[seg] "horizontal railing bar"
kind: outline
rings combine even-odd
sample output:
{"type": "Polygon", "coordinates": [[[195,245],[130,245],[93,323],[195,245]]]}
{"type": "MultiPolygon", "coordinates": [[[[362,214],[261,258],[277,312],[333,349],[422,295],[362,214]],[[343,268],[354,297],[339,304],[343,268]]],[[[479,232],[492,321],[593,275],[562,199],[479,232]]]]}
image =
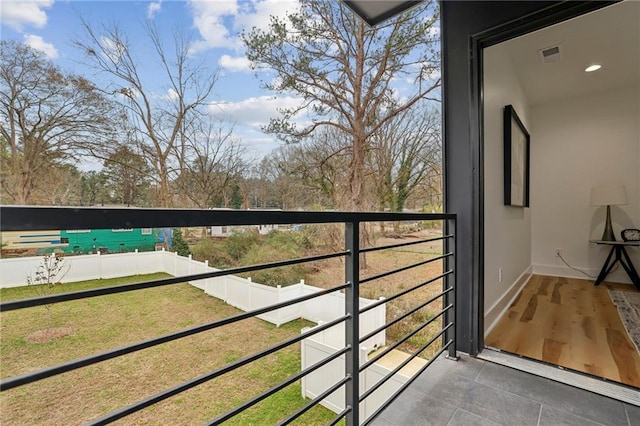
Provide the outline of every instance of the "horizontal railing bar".
{"type": "Polygon", "coordinates": [[[254,361],[302,340],[319,332],[343,322],[350,317],[348,314],[331,321],[317,326],[309,330],[256,353],[246,357],[191,380],[187,381],[132,404],[119,410],[114,411],[96,420],[88,423],[92,425],[104,425],[124,417],[180,393],[241,367],[254,361]]]}
{"type": "Polygon", "coordinates": [[[408,388],[430,365],[454,342],[450,340],[422,367],[418,371],[415,375],[411,377],[408,381],[401,385],[401,387],[385,401],[385,403],[380,407],[368,418],[363,422],[363,426],[367,425],[374,421],[388,406],[396,400],[398,396],[408,388]]]}
{"type": "Polygon", "coordinates": [[[388,271],[369,277],[360,279],[360,284],[362,284],[391,275],[396,274],[402,272],[440,260],[448,257],[453,256],[453,253],[448,253],[442,255],[409,265],[388,271]]]}
{"type": "Polygon", "coordinates": [[[413,241],[382,246],[379,246],[367,248],[363,248],[359,251],[362,253],[372,252],[382,250],[391,249],[409,246],[430,242],[451,238],[454,236],[451,234],[441,236],[413,241]]]}
{"type": "Polygon", "coordinates": [[[358,372],[361,372],[388,354],[403,343],[425,328],[437,319],[445,314],[454,305],[449,305],[442,310],[433,317],[409,333],[404,336],[400,339],[388,347],[380,353],[361,365],[358,372]]]}
{"type": "Polygon", "coordinates": [[[412,221],[456,219],[456,214],[420,213],[360,212],[319,212],[313,211],[237,210],[171,209],[83,207],[19,206],[0,206],[0,229],[7,231],[65,229],[88,229],[182,227],[226,225],[287,224],[306,224],[352,222],[412,221]]]}
{"type": "Polygon", "coordinates": [[[376,301],[359,310],[360,314],[364,313],[376,307],[391,301],[423,287],[427,285],[445,277],[453,273],[452,269],[434,277],[415,286],[411,287],[393,295],[376,301]]]}
{"type": "Polygon", "coordinates": [[[246,319],[274,310],[341,290],[349,286],[349,284],[343,284],[333,288],[320,291],[294,299],[243,313],[184,330],[130,345],[99,354],[75,360],[69,362],[5,380],[0,383],[0,391],[3,391],[87,366],[110,359],[182,338],[246,319]]]}
{"type": "Polygon", "coordinates": [[[350,380],[351,380],[351,376],[346,376],[319,395],[317,396],[304,406],[300,409],[282,421],[277,424],[280,425],[286,425],[290,423],[305,413],[316,405],[321,401],[334,392],[350,380]]]}
{"type": "Polygon", "coordinates": [[[336,359],[350,350],[350,347],[346,347],[321,360],[309,367],[292,376],[260,394],[250,400],[210,421],[207,425],[217,425],[233,417],[243,411],[262,401],[277,392],[283,389],[298,380],[336,359]]]}
{"type": "Polygon", "coordinates": [[[414,313],[428,305],[452,290],[453,289],[447,289],[442,292],[432,297],[426,301],[418,305],[410,310],[377,328],[373,330],[364,336],[360,337],[359,342],[360,344],[371,337],[401,321],[409,316],[414,313]]]}
{"type": "Polygon", "coordinates": [[[305,257],[256,265],[245,266],[210,272],[146,281],[138,283],[79,291],[19,300],[2,303],[0,303],[0,312],[3,312],[61,302],[101,296],[170,285],[187,282],[230,275],[283,266],[287,266],[321,260],[344,256],[350,252],[342,251],[333,253],[305,257]]]}
{"type": "Polygon", "coordinates": [[[449,323],[442,330],[429,340],[426,344],[422,345],[419,349],[411,354],[411,356],[406,359],[397,366],[388,374],[384,376],[381,380],[377,382],[370,388],[359,397],[359,402],[363,401],[369,396],[383,385],[410,362],[413,360],[428,347],[435,342],[435,340],[441,337],[454,323],[449,323]]]}
{"type": "Polygon", "coordinates": [[[328,422],[328,426],[333,426],[337,424],[341,420],[351,411],[351,407],[348,407],[340,413],[329,423],[328,422]]]}

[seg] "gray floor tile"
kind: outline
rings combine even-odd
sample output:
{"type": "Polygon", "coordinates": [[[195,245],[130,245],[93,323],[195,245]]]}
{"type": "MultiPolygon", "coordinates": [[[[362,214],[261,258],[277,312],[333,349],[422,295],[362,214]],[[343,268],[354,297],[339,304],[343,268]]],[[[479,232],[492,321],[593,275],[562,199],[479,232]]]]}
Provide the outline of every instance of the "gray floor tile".
{"type": "Polygon", "coordinates": [[[396,426],[415,425],[424,425],[443,426],[447,424],[456,410],[456,407],[442,401],[431,398],[419,392],[417,392],[409,388],[381,414],[379,418],[380,422],[376,420],[371,424],[385,426],[392,425],[396,426]]]}
{"type": "Polygon", "coordinates": [[[447,426],[498,426],[498,424],[487,419],[480,417],[459,408],[449,422],[447,426]]]}
{"type": "Polygon", "coordinates": [[[522,396],[560,410],[603,424],[613,426],[624,426],[628,425],[623,403],[612,399],[543,378],[520,371],[490,363],[488,363],[477,378],[478,382],[522,396]]]}
{"type": "Polygon", "coordinates": [[[460,376],[449,375],[439,381],[436,392],[432,396],[442,401],[467,411],[480,417],[485,418],[500,424],[511,425],[537,425],[541,404],[515,394],[497,389],[460,376]]]}
{"type": "Polygon", "coordinates": [[[371,423],[369,424],[376,426],[399,426],[395,424],[392,421],[385,418],[381,416],[379,416],[371,423]]]}
{"type": "Polygon", "coordinates": [[[625,410],[627,414],[630,426],[640,426],[640,407],[627,404],[625,404],[625,410]]]}
{"type": "Polygon", "coordinates": [[[576,416],[565,411],[560,410],[544,405],[542,407],[539,423],[539,426],[603,426],[599,423],[593,422],[585,418],[576,416]]]}
{"type": "Polygon", "coordinates": [[[457,375],[474,380],[480,373],[484,366],[487,362],[461,353],[458,360],[456,361],[448,359],[443,355],[436,360],[432,366],[437,364],[457,375]]]}
{"type": "Polygon", "coordinates": [[[437,392],[438,385],[446,376],[454,375],[464,377],[473,380],[479,375],[486,362],[466,355],[461,355],[458,361],[447,359],[443,356],[439,357],[436,361],[423,372],[420,378],[415,381],[412,387],[426,394],[437,392]]]}

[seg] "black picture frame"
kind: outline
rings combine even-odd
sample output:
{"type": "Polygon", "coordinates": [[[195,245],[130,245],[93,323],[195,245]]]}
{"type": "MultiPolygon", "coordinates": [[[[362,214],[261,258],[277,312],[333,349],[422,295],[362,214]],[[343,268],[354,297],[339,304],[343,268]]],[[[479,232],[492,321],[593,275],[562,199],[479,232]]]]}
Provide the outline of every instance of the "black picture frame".
{"type": "Polygon", "coordinates": [[[512,105],[505,105],[503,114],[504,122],[504,205],[520,207],[530,207],[529,197],[530,193],[530,135],[521,121],[512,105]]]}

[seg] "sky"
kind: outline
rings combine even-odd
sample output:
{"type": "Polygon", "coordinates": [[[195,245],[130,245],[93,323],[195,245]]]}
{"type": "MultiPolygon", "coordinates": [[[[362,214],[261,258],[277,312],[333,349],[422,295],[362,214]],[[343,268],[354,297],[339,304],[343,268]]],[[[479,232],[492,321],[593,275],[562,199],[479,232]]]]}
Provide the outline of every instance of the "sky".
{"type": "MultiPolygon", "coordinates": [[[[193,47],[194,57],[207,63],[219,76],[209,108],[210,112],[234,125],[234,132],[246,147],[250,156],[258,159],[282,144],[274,136],[263,133],[260,128],[269,123],[269,117],[278,117],[277,108],[296,106],[299,102],[295,95],[279,95],[265,91],[246,58],[242,42],[239,36],[242,30],[254,27],[266,29],[270,15],[283,16],[286,11],[295,9],[297,0],[176,0],[142,1],[122,0],[100,1],[78,0],[0,0],[0,37],[4,40],[18,40],[45,53],[54,63],[65,71],[83,75],[94,81],[100,78],[82,62],[82,52],[72,45],[72,40],[82,36],[81,18],[87,20],[94,28],[115,23],[124,28],[130,40],[135,40],[144,79],[153,82],[157,61],[150,53],[151,49],[145,40],[144,22],[152,19],[163,37],[170,41],[173,29],[180,28],[189,32],[195,41],[193,47]]],[[[169,96],[168,88],[158,84],[152,88],[157,96],[169,96]]],[[[274,77],[262,75],[266,79],[274,77]]],[[[402,91],[401,83],[397,90],[402,91]]]]}

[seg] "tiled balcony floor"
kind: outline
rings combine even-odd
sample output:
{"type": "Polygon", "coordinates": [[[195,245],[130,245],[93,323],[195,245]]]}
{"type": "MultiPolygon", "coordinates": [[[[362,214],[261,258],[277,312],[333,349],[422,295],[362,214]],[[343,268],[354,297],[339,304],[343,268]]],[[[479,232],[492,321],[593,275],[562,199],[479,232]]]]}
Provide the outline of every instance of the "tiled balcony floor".
{"type": "Polygon", "coordinates": [[[575,425],[640,426],[640,407],[635,406],[510,368],[462,355],[457,362],[441,358],[437,360],[389,407],[372,423],[379,426],[432,425],[575,425]]]}

